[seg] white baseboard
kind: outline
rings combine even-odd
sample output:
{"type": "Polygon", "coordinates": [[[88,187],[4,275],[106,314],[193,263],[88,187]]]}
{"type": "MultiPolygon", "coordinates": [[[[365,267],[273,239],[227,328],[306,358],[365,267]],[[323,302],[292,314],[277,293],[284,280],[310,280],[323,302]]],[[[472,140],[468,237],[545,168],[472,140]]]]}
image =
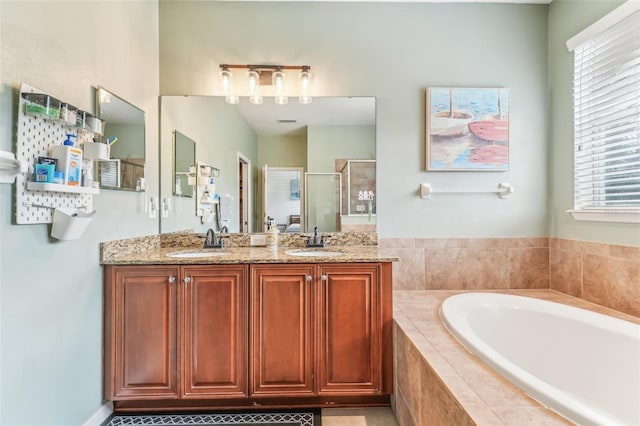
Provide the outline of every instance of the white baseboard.
{"type": "Polygon", "coordinates": [[[110,401],[104,404],[97,409],[90,418],[86,420],[83,424],[83,426],[99,426],[112,414],[113,410],[113,403],[110,401]]]}

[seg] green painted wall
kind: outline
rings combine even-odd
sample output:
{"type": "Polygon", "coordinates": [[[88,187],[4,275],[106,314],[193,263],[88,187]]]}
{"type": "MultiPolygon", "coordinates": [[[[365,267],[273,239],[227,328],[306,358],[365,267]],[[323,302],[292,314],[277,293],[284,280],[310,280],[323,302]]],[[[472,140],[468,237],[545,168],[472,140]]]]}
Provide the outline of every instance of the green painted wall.
{"type": "Polygon", "coordinates": [[[551,4],[549,14],[550,130],[549,170],[550,180],[549,190],[551,195],[549,206],[550,214],[550,236],[562,238],[628,245],[640,245],[640,226],[633,224],[575,221],[566,211],[573,208],[573,108],[572,103],[573,53],[567,50],[566,41],[623,3],[623,0],[602,0],[592,1],[554,0],[551,4]]]}
{"type": "Polygon", "coordinates": [[[217,74],[220,63],[254,63],[309,64],[314,74],[313,95],[318,96],[375,96],[377,120],[376,136],[378,215],[378,231],[381,237],[518,237],[548,235],[548,89],[547,32],[548,5],[498,4],[279,2],[203,2],[161,1],[160,6],[160,90],[162,94],[194,94],[221,95],[217,74]],[[425,92],[428,86],[505,87],[511,88],[511,170],[507,172],[425,172],[425,92]],[[418,192],[420,182],[430,182],[435,189],[494,190],[500,182],[511,182],[517,191],[510,200],[501,200],[495,195],[434,196],[431,200],[420,200],[418,192]]]}
{"type": "MultiPolygon", "coordinates": [[[[14,225],[14,185],[0,185],[0,425],[80,425],[102,405],[102,269],[99,263],[99,242],[133,236],[153,234],[158,231],[158,221],[149,219],[137,209],[138,195],[132,192],[104,190],[94,198],[95,218],[79,240],[62,242],[49,239],[50,225],[14,225]]],[[[157,194],[158,86],[158,4],[153,2],[0,1],[0,8],[0,150],[15,151],[18,89],[23,81],[88,111],[94,111],[94,87],[107,87],[146,112],[147,162],[152,165],[148,178],[150,194],[157,194]]]]}
{"type": "Polygon", "coordinates": [[[308,127],[308,153],[307,163],[309,172],[335,172],[335,159],[375,159],[376,146],[375,141],[375,126],[323,126],[313,125],[308,127]]]}
{"type": "Polygon", "coordinates": [[[162,197],[171,197],[173,206],[168,219],[162,219],[162,233],[190,229],[201,233],[214,226],[211,222],[202,224],[200,218],[195,216],[195,198],[173,197],[172,193],[173,147],[172,131],[178,130],[196,142],[196,160],[204,162],[220,169],[220,175],[216,180],[216,192],[223,196],[230,195],[232,199],[231,203],[232,217],[229,228],[231,232],[239,232],[238,211],[238,151],[251,160],[254,180],[258,170],[256,166],[258,162],[257,135],[235,108],[227,108],[223,98],[195,96],[164,96],[161,102],[161,141],[162,197]]]}
{"type": "Polygon", "coordinates": [[[296,135],[258,135],[258,161],[260,170],[265,164],[271,167],[304,167],[306,170],[307,154],[307,139],[306,134],[296,135]]]}

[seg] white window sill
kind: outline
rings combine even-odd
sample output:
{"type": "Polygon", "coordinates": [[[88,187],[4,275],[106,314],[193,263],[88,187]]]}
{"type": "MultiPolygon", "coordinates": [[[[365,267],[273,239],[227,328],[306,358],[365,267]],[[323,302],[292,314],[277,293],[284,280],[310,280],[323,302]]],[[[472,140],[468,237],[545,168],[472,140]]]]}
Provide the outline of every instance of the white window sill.
{"type": "Polygon", "coordinates": [[[640,209],[625,209],[622,208],[618,209],[592,209],[566,210],[573,216],[574,220],[581,221],[613,222],[622,223],[640,223],[640,209]]]}

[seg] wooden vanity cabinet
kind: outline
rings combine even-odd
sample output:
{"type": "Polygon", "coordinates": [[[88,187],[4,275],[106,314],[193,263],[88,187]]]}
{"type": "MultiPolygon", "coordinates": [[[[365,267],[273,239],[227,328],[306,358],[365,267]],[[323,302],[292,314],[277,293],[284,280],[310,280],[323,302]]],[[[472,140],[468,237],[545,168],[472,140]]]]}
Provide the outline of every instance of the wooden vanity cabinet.
{"type": "Polygon", "coordinates": [[[251,265],[250,369],[251,373],[251,396],[317,396],[321,397],[377,395],[390,394],[392,390],[391,291],[391,264],[342,263],[338,264],[298,265],[294,264],[268,265],[251,265]]]}
{"type": "Polygon", "coordinates": [[[104,301],[104,399],[115,401],[115,410],[192,409],[248,407],[387,405],[392,391],[392,305],[391,262],[364,263],[185,265],[169,265],[105,266],[104,301]]]}
{"type": "Polygon", "coordinates": [[[243,265],[195,265],[191,266],[105,266],[104,325],[105,367],[105,398],[113,400],[144,399],[234,398],[247,396],[247,267],[243,265]]]}
{"type": "Polygon", "coordinates": [[[181,341],[182,366],[181,370],[182,386],[181,398],[235,398],[247,396],[247,307],[248,303],[247,290],[247,267],[243,265],[203,265],[182,267],[182,277],[184,284],[182,304],[183,321],[181,341]]]}
{"type": "Polygon", "coordinates": [[[390,285],[384,286],[384,272],[381,264],[322,264],[318,266],[319,283],[317,291],[317,340],[319,349],[317,353],[318,395],[344,395],[383,394],[389,388],[384,376],[385,370],[385,345],[391,345],[388,329],[391,314],[382,303],[391,300],[390,285]]]}
{"type": "Polygon", "coordinates": [[[313,335],[313,278],[315,274],[313,265],[280,264],[278,265],[252,265],[250,289],[251,289],[250,334],[251,348],[250,363],[252,396],[314,396],[313,373],[314,368],[313,335]]]}

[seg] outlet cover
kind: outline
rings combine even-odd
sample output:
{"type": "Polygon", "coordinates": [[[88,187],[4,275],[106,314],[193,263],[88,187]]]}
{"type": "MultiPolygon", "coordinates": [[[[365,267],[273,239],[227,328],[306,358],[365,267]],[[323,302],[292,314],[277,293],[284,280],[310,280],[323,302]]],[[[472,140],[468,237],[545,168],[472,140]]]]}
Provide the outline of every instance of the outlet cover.
{"type": "Polygon", "coordinates": [[[266,246],[266,235],[255,234],[251,234],[250,237],[250,246],[266,246]]]}

